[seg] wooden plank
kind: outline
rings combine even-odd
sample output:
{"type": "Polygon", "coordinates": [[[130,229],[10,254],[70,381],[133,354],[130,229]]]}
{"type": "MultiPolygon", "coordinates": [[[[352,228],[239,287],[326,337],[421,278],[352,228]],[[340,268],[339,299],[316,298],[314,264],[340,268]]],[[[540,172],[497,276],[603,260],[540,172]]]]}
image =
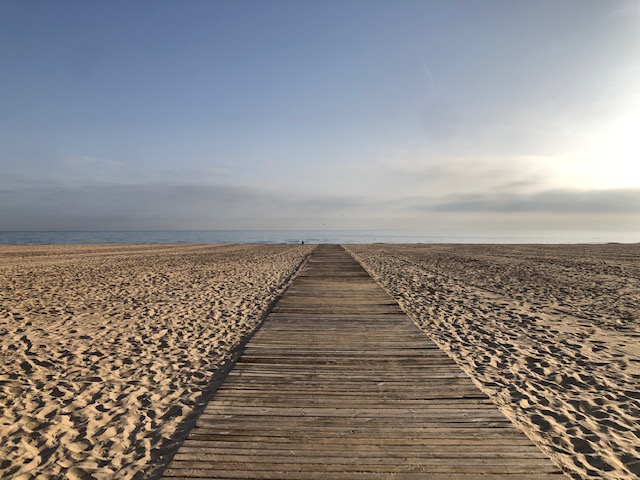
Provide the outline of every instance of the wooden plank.
{"type": "Polygon", "coordinates": [[[194,429],[187,440],[192,440],[213,442],[264,443],[276,443],[297,446],[308,444],[312,445],[316,448],[321,449],[323,445],[342,446],[349,448],[355,445],[388,447],[393,446],[420,446],[433,448],[443,445],[473,445],[482,444],[496,447],[498,453],[502,447],[508,445],[526,445],[528,449],[533,445],[530,440],[523,436],[517,436],[512,438],[456,437],[430,437],[416,438],[405,436],[400,438],[387,436],[383,437],[370,436],[366,437],[344,436],[337,436],[326,433],[325,435],[312,437],[303,434],[279,435],[272,435],[262,430],[256,429],[254,433],[249,435],[233,434],[226,434],[218,432],[212,433],[194,429]]]}
{"type": "Polygon", "coordinates": [[[479,470],[488,475],[511,473],[527,473],[534,469],[542,473],[554,473],[558,467],[549,466],[549,461],[544,465],[538,465],[534,466],[518,462],[505,465],[494,465],[478,459],[474,459],[469,465],[460,465],[460,461],[455,461],[453,465],[432,463],[425,465],[403,463],[399,461],[394,465],[374,465],[327,463],[320,465],[316,464],[292,463],[236,462],[217,462],[178,461],[172,462],[171,469],[200,470],[206,472],[207,469],[214,469],[218,471],[226,471],[225,475],[238,470],[247,470],[251,472],[268,471],[323,472],[331,472],[344,473],[351,472],[390,473],[471,473],[476,474],[479,470]]]}
{"type": "Polygon", "coordinates": [[[175,475],[197,478],[206,477],[214,478],[218,475],[227,478],[232,475],[236,478],[310,478],[308,474],[320,474],[316,478],[325,479],[329,473],[336,473],[347,479],[353,478],[352,474],[366,474],[364,478],[371,478],[371,474],[380,473],[386,475],[386,479],[393,474],[410,473],[422,475],[414,477],[423,479],[425,474],[446,474],[442,478],[450,478],[451,474],[469,473],[475,475],[480,471],[486,476],[490,474],[492,479],[497,475],[528,474],[533,470],[546,474],[553,474],[557,472],[557,467],[541,466],[534,468],[528,465],[518,465],[498,466],[475,463],[468,465],[410,465],[399,463],[393,466],[357,465],[345,465],[329,463],[322,465],[290,464],[271,464],[246,462],[242,463],[220,462],[203,462],[199,464],[184,465],[179,462],[172,462],[168,470],[175,475]],[[269,472],[273,472],[274,476],[266,476],[269,472]]]}
{"type": "Polygon", "coordinates": [[[526,446],[503,446],[500,453],[496,455],[494,445],[482,445],[473,447],[440,445],[433,451],[425,450],[424,446],[396,446],[395,451],[389,447],[367,446],[366,448],[360,447],[346,449],[342,446],[325,445],[321,450],[311,445],[297,447],[283,448],[281,444],[259,443],[253,443],[254,447],[245,447],[245,443],[240,444],[232,442],[216,442],[213,447],[207,442],[190,441],[185,443],[176,456],[184,454],[218,454],[251,455],[255,457],[268,457],[272,455],[284,456],[289,455],[301,457],[318,455],[319,453],[340,456],[347,454],[352,458],[382,457],[395,458],[455,458],[507,458],[511,459],[530,458],[546,459],[545,455],[526,446]]]}
{"type": "MultiPolygon", "coordinates": [[[[447,436],[451,438],[471,440],[476,439],[513,439],[522,433],[513,430],[492,426],[485,428],[475,426],[468,428],[438,428],[414,429],[408,432],[401,429],[374,429],[332,428],[322,427],[318,429],[309,428],[305,429],[276,429],[267,426],[261,434],[264,437],[275,438],[279,437],[290,438],[301,436],[308,439],[316,439],[328,436],[336,437],[341,436],[350,440],[359,439],[392,439],[401,440],[405,439],[418,440],[427,439],[437,436],[447,436]]],[[[221,439],[227,436],[241,437],[242,435],[253,439],[258,426],[245,426],[246,430],[240,430],[228,428],[223,429],[213,425],[209,426],[198,423],[196,427],[200,434],[218,435],[221,439]]]]}
{"type": "Polygon", "coordinates": [[[519,471],[523,474],[533,468],[542,468],[549,469],[549,461],[545,458],[497,457],[476,455],[469,457],[462,455],[451,457],[444,457],[436,455],[413,455],[407,456],[383,454],[379,456],[371,455],[363,455],[356,457],[344,453],[329,455],[300,455],[292,453],[277,454],[273,452],[269,455],[256,455],[251,453],[207,452],[181,452],[174,457],[174,468],[210,467],[213,463],[217,468],[223,463],[252,463],[258,468],[269,468],[278,464],[297,465],[305,469],[316,470],[330,464],[341,467],[340,471],[350,471],[364,467],[390,467],[394,470],[398,464],[424,467],[424,471],[430,471],[434,467],[455,467],[464,459],[472,460],[474,466],[486,465],[494,467],[509,467],[509,471],[519,471]]]}
{"type": "Polygon", "coordinates": [[[257,469],[280,469],[284,463],[290,468],[295,469],[315,471],[319,469],[324,470],[326,465],[331,464],[339,471],[357,471],[374,468],[384,471],[397,471],[397,465],[405,465],[409,471],[413,471],[417,468],[424,472],[454,469],[465,459],[470,459],[471,468],[481,466],[489,466],[496,470],[513,471],[524,474],[532,469],[542,469],[548,473],[553,470],[546,458],[474,457],[464,457],[393,456],[389,455],[352,457],[344,454],[320,456],[277,455],[263,456],[247,454],[205,453],[190,453],[177,454],[174,458],[174,468],[191,468],[195,467],[208,468],[214,464],[216,468],[220,468],[224,463],[250,463],[257,469]]]}
{"type": "Polygon", "coordinates": [[[395,301],[371,279],[358,263],[339,246],[320,246],[246,347],[242,355],[200,417],[164,473],[166,479],[222,478],[257,479],[406,479],[445,478],[453,480],[500,478],[515,480],[545,480],[563,477],[561,471],[510,423],[459,367],[407,318],[395,301]]]}
{"type": "MultiPolygon", "coordinates": [[[[271,472],[262,472],[237,470],[232,472],[227,471],[203,470],[194,470],[187,472],[183,470],[174,470],[170,468],[165,471],[163,478],[170,478],[174,480],[187,480],[196,478],[202,480],[230,480],[234,479],[265,480],[277,479],[282,480],[297,480],[301,479],[312,480],[387,480],[391,479],[398,480],[426,480],[431,479],[462,480],[488,480],[486,474],[469,473],[448,473],[445,478],[439,474],[432,474],[422,473],[416,474],[392,472],[377,473],[371,472],[305,472],[303,476],[298,472],[293,471],[271,472]]],[[[558,480],[557,474],[529,473],[506,473],[490,476],[491,480],[558,480]]]]}
{"type": "Polygon", "coordinates": [[[488,441],[480,439],[464,444],[455,439],[441,439],[436,443],[434,439],[428,441],[416,442],[405,441],[400,444],[351,443],[347,444],[322,443],[318,449],[318,444],[309,442],[295,444],[288,442],[263,440],[259,442],[239,441],[232,439],[228,441],[200,439],[186,439],[181,450],[201,451],[215,449],[229,450],[240,449],[248,449],[254,451],[279,450],[307,452],[328,451],[349,452],[355,455],[374,453],[387,453],[392,455],[415,452],[427,455],[437,455],[450,456],[457,453],[487,453],[493,455],[511,454],[526,455],[532,455],[546,457],[543,453],[536,449],[531,449],[531,442],[524,442],[520,439],[515,441],[501,440],[488,441]],[[500,448],[500,452],[496,453],[495,445],[500,448]]]}
{"type": "MultiPolygon", "coordinates": [[[[545,458],[547,457],[539,450],[530,448],[530,443],[523,444],[511,443],[500,445],[500,452],[496,454],[494,442],[476,442],[472,444],[455,444],[448,440],[437,444],[437,449],[430,445],[418,444],[388,445],[362,445],[354,444],[347,447],[341,445],[323,444],[321,452],[335,451],[343,453],[347,450],[350,455],[358,456],[373,454],[377,455],[382,453],[391,455],[406,454],[413,454],[441,456],[449,458],[461,455],[505,455],[510,457],[527,458],[531,456],[545,458]]],[[[180,452],[187,451],[195,452],[202,451],[250,451],[257,455],[269,455],[271,450],[285,452],[313,453],[318,451],[317,445],[302,443],[298,445],[284,444],[280,442],[230,442],[186,439],[180,452]]]]}

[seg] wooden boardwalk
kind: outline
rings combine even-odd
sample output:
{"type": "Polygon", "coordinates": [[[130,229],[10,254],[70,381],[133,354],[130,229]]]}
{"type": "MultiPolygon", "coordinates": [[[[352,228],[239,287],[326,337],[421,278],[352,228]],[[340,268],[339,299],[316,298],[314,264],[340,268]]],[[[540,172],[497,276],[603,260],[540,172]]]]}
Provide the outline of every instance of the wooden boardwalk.
{"type": "Polygon", "coordinates": [[[393,299],[386,294],[348,253],[338,246],[320,246],[250,342],[165,471],[163,479],[383,479],[485,479],[538,480],[563,478],[561,471],[517,430],[446,354],[410,321],[393,299]]]}

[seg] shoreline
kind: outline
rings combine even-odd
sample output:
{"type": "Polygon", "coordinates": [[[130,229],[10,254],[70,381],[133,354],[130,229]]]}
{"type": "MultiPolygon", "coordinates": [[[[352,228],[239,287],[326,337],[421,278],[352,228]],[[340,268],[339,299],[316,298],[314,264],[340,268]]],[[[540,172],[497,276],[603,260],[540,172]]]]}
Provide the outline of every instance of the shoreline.
{"type": "Polygon", "coordinates": [[[573,231],[553,230],[533,232],[509,233],[502,232],[484,233],[456,231],[392,230],[346,230],[305,230],[169,230],[115,231],[0,231],[0,245],[5,244],[57,244],[162,245],[172,244],[188,245],[199,244],[203,245],[256,244],[298,244],[302,241],[311,244],[411,244],[502,244],[512,245],[531,244],[606,244],[612,242],[626,244],[638,244],[640,240],[640,231],[573,231]]]}

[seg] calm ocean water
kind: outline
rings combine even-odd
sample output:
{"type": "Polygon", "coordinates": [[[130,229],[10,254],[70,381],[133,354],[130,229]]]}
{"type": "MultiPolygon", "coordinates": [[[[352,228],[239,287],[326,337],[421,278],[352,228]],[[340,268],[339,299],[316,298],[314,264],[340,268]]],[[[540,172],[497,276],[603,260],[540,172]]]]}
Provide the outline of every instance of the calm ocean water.
{"type": "Polygon", "coordinates": [[[501,234],[489,235],[467,234],[449,234],[413,231],[355,231],[301,230],[283,231],[249,230],[219,230],[215,231],[96,231],[14,232],[0,232],[0,244],[9,245],[50,244],[243,244],[250,243],[263,244],[286,243],[293,244],[303,242],[312,244],[329,243],[510,243],[602,243],[610,242],[633,243],[640,242],[640,232],[547,232],[536,234],[501,234]]]}

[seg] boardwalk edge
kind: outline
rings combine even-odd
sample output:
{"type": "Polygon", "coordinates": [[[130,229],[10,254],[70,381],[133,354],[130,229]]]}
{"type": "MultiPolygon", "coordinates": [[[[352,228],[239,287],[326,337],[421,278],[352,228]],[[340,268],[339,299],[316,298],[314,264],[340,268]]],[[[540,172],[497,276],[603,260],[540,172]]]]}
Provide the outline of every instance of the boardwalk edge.
{"type": "Polygon", "coordinates": [[[224,361],[214,374],[211,380],[205,389],[199,403],[180,425],[173,437],[173,443],[167,452],[160,454],[153,459],[157,466],[145,477],[149,480],[160,480],[171,461],[195,426],[197,421],[219,388],[244,352],[248,343],[263,325],[275,306],[307,264],[318,246],[306,254],[295,270],[284,279],[279,293],[270,302],[253,329],[244,336],[237,345],[228,352],[224,361]]]}

